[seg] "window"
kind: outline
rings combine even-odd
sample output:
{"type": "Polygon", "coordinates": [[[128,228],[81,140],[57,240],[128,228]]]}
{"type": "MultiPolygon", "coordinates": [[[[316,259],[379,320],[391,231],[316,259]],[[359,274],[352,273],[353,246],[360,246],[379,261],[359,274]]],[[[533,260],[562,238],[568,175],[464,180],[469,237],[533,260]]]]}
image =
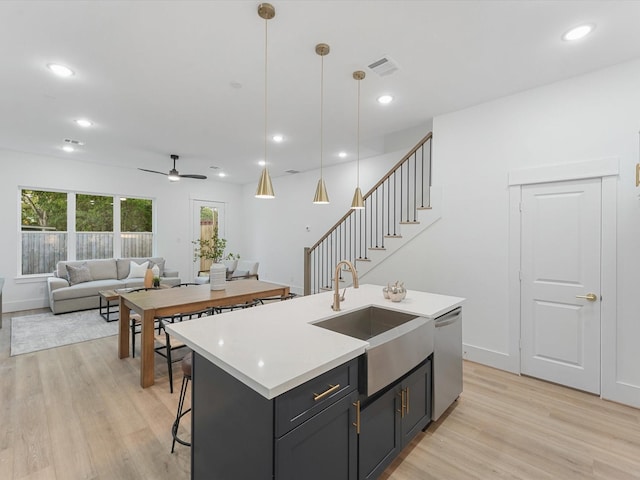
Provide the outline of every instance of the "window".
{"type": "Polygon", "coordinates": [[[136,198],[67,192],[58,192],[21,189],[21,233],[22,237],[21,254],[21,274],[27,275],[51,273],[59,260],[82,260],[121,257],[145,257],[153,255],[153,200],[136,198]],[[66,222],[72,222],[69,229],[66,222]],[[119,217],[119,224],[114,219],[119,217]]]}
{"type": "Polygon", "coordinates": [[[21,190],[21,225],[22,247],[22,274],[26,275],[49,272],[53,271],[58,261],[67,259],[67,242],[68,238],[67,225],[67,193],[30,190],[21,190]]]}
{"type": "Polygon", "coordinates": [[[153,245],[152,214],[152,200],[146,199],[126,198],[122,197],[120,200],[120,219],[121,241],[121,257],[145,257],[152,256],[153,245]]]}
{"type": "Polygon", "coordinates": [[[94,195],[77,194],[75,215],[76,225],[76,260],[114,258],[113,214],[113,197],[94,195]]]}

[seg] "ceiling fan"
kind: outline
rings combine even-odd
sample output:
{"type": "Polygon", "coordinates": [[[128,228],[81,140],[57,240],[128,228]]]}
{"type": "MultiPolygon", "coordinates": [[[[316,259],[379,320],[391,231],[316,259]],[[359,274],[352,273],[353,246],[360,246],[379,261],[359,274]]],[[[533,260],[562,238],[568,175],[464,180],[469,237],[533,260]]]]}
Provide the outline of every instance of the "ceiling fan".
{"type": "Polygon", "coordinates": [[[180,174],[176,169],[176,161],[180,156],[173,154],[169,156],[173,161],[173,168],[167,173],[151,170],[140,168],[138,168],[139,170],[152,173],[155,173],[167,176],[169,180],[173,182],[178,181],[182,178],[188,178],[199,179],[203,180],[208,178],[204,175],[194,174],[180,174]]]}

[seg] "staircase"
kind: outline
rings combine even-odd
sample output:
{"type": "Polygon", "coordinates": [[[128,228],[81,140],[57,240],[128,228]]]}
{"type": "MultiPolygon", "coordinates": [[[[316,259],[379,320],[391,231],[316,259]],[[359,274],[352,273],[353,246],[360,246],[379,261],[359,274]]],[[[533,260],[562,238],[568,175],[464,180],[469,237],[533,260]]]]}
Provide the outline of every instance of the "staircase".
{"type": "MultiPolygon", "coordinates": [[[[429,226],[440,218],[440,192],[431,188],[431,161],[432,133],[430,132],[412,149],[370,190],[364,196],[365,209],[350,210],[326,233],[313,246],[304,248],[304,294],[309,295],[333,288],[335,266],[341,260],[347,260],[354,264],[360,277],[379,264],[429,226]]],[[[351,281],[351,275],[343,276],[341,270],[339,282],[351,281]]]]}

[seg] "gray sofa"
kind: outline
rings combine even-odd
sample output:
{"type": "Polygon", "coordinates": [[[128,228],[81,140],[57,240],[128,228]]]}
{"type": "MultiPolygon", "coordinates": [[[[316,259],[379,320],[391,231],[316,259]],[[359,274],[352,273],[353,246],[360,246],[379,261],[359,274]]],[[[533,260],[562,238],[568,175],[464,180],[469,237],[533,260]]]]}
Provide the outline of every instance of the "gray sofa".
{"type": "Polygon", "coordinates": [[[161,257],[152,257],[148,258],[133,258],[75,261],[59,261],[52,277],[48,277],[48,294],[50,308],[54,314],[90,309],[99,308],[99,291],[120,288],[130,288],[143,287],[144,277],[129,278],[131,261],[139,265],[147,261],[159,266],[161,283],[172,286],[181,283],[177,271],[170,270],[165,268],[165,260],[161,257]],[[70,275],[67,266],[68,264],[72,270],[79,271],[85,275],[70,275]]]}

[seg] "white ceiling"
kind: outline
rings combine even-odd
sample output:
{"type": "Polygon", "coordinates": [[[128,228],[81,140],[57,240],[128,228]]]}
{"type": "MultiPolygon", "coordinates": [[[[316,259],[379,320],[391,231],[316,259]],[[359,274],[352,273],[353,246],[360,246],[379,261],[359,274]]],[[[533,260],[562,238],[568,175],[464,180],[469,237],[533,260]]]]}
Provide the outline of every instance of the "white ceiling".
{"type": "MultiPolygon", "coordinates": [[[[204,174],[217,180],[215,166],[229,175],[224,181],[239,183],[257,182],[264,145],[264,20],[257,15],[257,1],[9,1],[0,2],[0,50],[3,63],[0,78],[0,148],[92,162],[169,171],[171,153],[180,154],[179,172],[204,174]],[[77,73],[67,80],[52,75],[44,66],[51,61],[68,65],[77,73]],[[71,154],[61,150],[65,137],[86,143],[71,154]],[[72,122],[83,116],[95,122],[91,129],[82,129],[72,122]]],[[[383,135],[426,124],[437,115],[640,57],[640,1],[273,1],[277,16],[268,22],[268,113],[268,134],[282,133],[286,140],[280,144],[269,143],[267,156],[273,177],[292,169],[302,171],[318,168],[320,160],[320,58],[315,52],[316,43],[329,43],[332,52],[324,58],[324,163],[328,165],[356,159],[356,81],[351,77],[354,69],[368,72],[361,84],[361,157],[381,153],[383,135]],[[562,42],[561,35],[571,27],[586,22],[597,24],[594,32],[580,42],[562,42]],[[401,66],[394,74],[380,77],[365,67],[386,54],[401,66]],[[396,99],[391,105],[381,106],[374,99],[381,93],[391,93],[396,99]],[[350,154],[344,161],[336,155],[342,149],[350,154]]]]}

